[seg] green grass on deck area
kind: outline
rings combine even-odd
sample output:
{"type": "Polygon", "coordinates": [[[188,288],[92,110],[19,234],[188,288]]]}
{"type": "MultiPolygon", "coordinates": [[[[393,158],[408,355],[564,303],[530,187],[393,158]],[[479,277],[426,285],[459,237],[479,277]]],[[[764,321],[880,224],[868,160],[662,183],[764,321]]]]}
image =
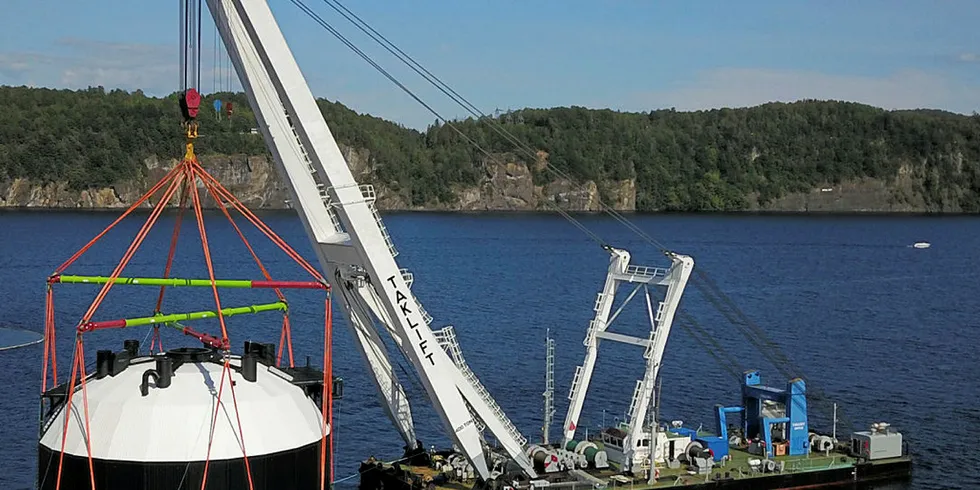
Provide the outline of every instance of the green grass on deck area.
{"type": "MultiPolygon", "coordinates": [[[[709,475],[690,475],[685,468],[676,469],[660,468],[660,478],[655,488],[671,486],[678,484],[674,480],[680,479],[680,484],[692,484],[701,483],[715,478],[716,473],[721,478],[728,471],[729,476],[737,479],[763,477],[773,474],[753,471],[748,463],[750,459],[764,459],[760,456],[751,454],[744,450],[730,448],[731,461],[726,461],[724,467],[717,462],[709,475]]],[[[823,470],[845,466],[853,466],[854,459],[843,454],[831,452],[829,456],[814,453],[802,456],[779,456],[771,458],[778,462],[784,462],[783,473],[795,473],[805,471],[823,470]],[[845,462],[840,461],[844,458],[845,462]]]]}

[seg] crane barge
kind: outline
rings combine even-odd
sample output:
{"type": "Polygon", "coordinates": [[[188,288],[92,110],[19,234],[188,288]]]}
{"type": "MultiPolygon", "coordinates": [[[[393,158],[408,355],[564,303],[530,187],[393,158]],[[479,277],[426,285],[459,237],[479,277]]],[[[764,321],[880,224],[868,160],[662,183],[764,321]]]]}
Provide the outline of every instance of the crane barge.
{"type": "MultiPolygon", "coordinates": [[[[844,473],[860,480],[907,474],[911,463],[900,444],[872,462],[870,454],[857,449],[852,456],[831,457],[826,438],[809,432],[806,422],[805,384],[792,380],[787,391],[761,386],[757,374],[748,373],[742,389],[746,402],[740,411],[745,421],[741,439],[726,439],[724,417],[736,409],[718,411],[721,434],[709,437],[679,425],[665,430],[650,415],[655,385],[672,322],[693,267],[692,257],[670,253],[668,269],[631,266],[629,252],[607,246],[612,261],[586,335],[587,355],[572,385],[562,444],[552,450],[531,444],[510,421],[465,362],[451,326],[434,332],[430,327],[431,319],[411,290],[411,274],[397,266],[395,248],[375,205],[373,188],[357,184],[264,0],[207,1],[250,100],[260,120],[260,128],[292,193],[295,206],[310,235],[326,277],[333,288],[344,292],[340,299],[387,412],[410,449],[415,439],[409,404],[378,339],[383,332],[391,335],[399,349],[414,367],[456,450],[442,455],[418,454],[408,462],[425,469],[417,474],[379,471],[362,473],[362,488],[432,485],[457,478],[471,481],[474,485],[529,486],[554,469],[542,464],[573,448],[584,455],[602,448],[620,473],[645,476],[647,485],[658,485],[659,464],[683,474],[691,468],[708,476],[716,459],[726,465],[738,451],[728,451],[730,443],[745,444],[749,454],[766,445],[760,458],[750,458],[744,474],[752,477],[750,488],[773,488],[797,481],[836,480],[844,473]],[[575,431],[601,339],[644,347],[645,371],[635,388],[628,425],[604,432],[598,442],[574,440],[575,431]],[[645,340],[607,331],[616,290],[622,284],[645,287],[651,330],[645,340]],[[810,458],[812,440],[825,450],[834,472],[796,471],[779,458],[810,458]],[[648,287],[664,287],[664,298],[654,308],[648,287]],[[486,430],[498,441],[499,450],[491,450],[483,439],[486,430]],[[774,426],[782,430],[776,443],[772,435],[774,426]]],[[[902,435],[893,431],[861,435],[879,445],[891,444],[902,435]]],[[[587,465],[563,465],[566,471],[586,473],[587,465]]],[[[583,479],[599,486],[603,480],[591,475],[583,479]]],[[[731,466],[727,472],[713,474],[733,481],[731,466]]]]}
{"type": "MultiPolygon", "coordinates": [[[[669,426],[657,419],[656,400],[660,368],[672,324],[694,267],[692,257],[670,252],[668,266],[659,268],[631,265],[629,251],[606,246],[611,262],[585,337],[586,357],[575,373],[561,443],[530,443],[506,415],[464,360],[452,326],[433,331],[432,318],[412,292],[414,275],[397,264],[398,253],[378,211],[373,186],[356,182],[265,0],[205,0],[253,111],[262,134],[321,265],[309,287],[327,290],[340,305],[383,407],[404,441],[407,453],[401,465],[369,460],[362,465],[361,489],[468,488],[521,488],[631,485],[636,488],[674,486],[689,488],[782,488],[869,481],[908,476],[912,464],[899,433],[880,423],[872,431],[854,433],[847,444],[808,429],[805,382],[790,379],[784,389],[762,385],[758,371],[744,373],[741,405],[716,407],[717,433],[711,435],[674,420],[669,426]],[[591,439],[576,439],[578,424],[602,340],[643,347],[644,372],[633,391],[628,421],[591,439]],[[381,337],[388,335],[416,372],[453,445],[453,450],[427,452],[417,438],[409,402],[381,337]],[[649,337],[640,339],[608,330],[639,289],[644,291],[650,325],[649,337]],[[618,289],[633,286],[625,303],[612,312],[618,289]],[[730,434],[727,416],[740,413],[743,423],[730,434]],[[487,434],[497,441],[495,448],[486,443],[487,434]],[[663,289],[662,301],[649,290],[663,289]]],[[[314,414],[329,412],[329,367],[304,371],[292,365],[276,370],[270,345],[246,344],[243,355],[234,357],[222,322],[222,337],[211,336],[183,327],[183,332],[204,342],[206,349],[167,352],[152,358],[157,369],[143,373],[139,392],[144,398],[156,388],[166,389],[174,379],[175,365],[193,363],[254,384],[258,364],[279,376],[266,381],[294,386],[289,396],[305,426],[293,428],[300,463],[316,465],[314,455],[320,453],[319,467],[291,484],[276,479],[269,463],[264,481],[254,484],[244,442],[240,442],[246,473],[229,479],[227,489],[246,481],[249,488],[307,488],[319,478],[320,489],[332,478],[323,455],[328,454],[329,417],[314,414]]],[[[93,387],[107,375],[116,377],[131,363],[150,362],[134,353],[138,346],[128,343],[123,351],[102,353],[93,387]]],[[[91,446],[88,449],[88,475],[80,455],[89,436],[87,428],[73,433],[72,481],[96,480],[91,446]]],[[[183,175],[220,193],[219,186],[194,163],[191,140],[196,137],[196,124],[188,128],[188,170],[183,175]]],[[[71,406],[71,395],[76,391],[74,373],[71,386],[60,385],[46,396],[71,406]]],[[[243,311],[219,308],[214,312],[198,312],[165,320],[232,316],[243,311]]],[[[185,116],[192,120],[199,97],[187,90],[182,101],[185,116]]],[[[55,455],[55,437],[42,438],[42,453],[55,455]]],[[[95,281],[107,288],[121,280],[121,267],[111,277],[95,281]]],[[[229,457],[236,450],[228,432],[220,449],[229,457]]],[[[209,280],[185,285],[209,286],[217,292],[218,282],[211,271],[209,280]]],[[[87,314],[79,333],[108,325],[90,323],[87,314]]],[[[153,318],[112,323],[123,326],[153,323],[153,318]]],[[[265,286],[279,288],[304,286],[268,280],[265,286]]],[[[68,427],[67,409],[51,419],[68,427]]],[[[262,312],[284,308],[268,304],[262,312]]]]}

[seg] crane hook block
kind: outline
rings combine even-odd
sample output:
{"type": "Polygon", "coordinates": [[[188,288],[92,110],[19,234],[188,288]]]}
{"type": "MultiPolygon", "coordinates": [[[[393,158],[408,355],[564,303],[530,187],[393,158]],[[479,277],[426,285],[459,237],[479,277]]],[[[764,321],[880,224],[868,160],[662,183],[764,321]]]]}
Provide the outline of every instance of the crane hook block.
{"type": "Polygon", "coordinates": [[[191,121],[196,119],[200,107],[201,99],[200,93],[195,88],[188,88],[180,97],[180,104],[184,119],[187,121],[191,121]]]}

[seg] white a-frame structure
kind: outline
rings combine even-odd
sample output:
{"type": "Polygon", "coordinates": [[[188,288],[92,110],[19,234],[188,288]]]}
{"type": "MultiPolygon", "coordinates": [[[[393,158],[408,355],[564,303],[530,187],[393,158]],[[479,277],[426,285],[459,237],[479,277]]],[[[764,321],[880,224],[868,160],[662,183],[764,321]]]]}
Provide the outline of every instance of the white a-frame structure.
{"type": "Polygon", "coordinates": [[[600,340],[609,340],[642,347],[645,369],[643,377],[637,381],[629,409],[627,437],[623,440],[624,467],[632,470],[648,463],[652,468],[656,455],[653,447],[659,447],[657,433],[657,421],[646,423],[653,407],[656,384],[664,350],[683,292],[693,270],[694,262],[690,256],[668,253],[671,263],[669,269],[630,265],[630,254],[624,250],[609,247],[611,258],[603,290],[599,293],[594,307],[595,315],[589,325],[584,343],[586,350],[585,362],[576,369],[569,395],[570,404],[563,428],[563,445],[574,438],[598,355],[600,340]],[[649,338],[640,338],[607,331],[609,327],[642,288],[645,294],[650,327],[649,338]],[[616,295],[621,287],[633,288],[614,313],[612,310],[616,295]],[[651,286],[665,289],[663,300],[654,304],[650,291],[651,286]]]}
{"type": "Polygon", "coordinates": [[[406,443],[414,447],[416,440],[410,407],[383,345],[380,330],[386,330],[418,374],[428,396],[456,447],[467,456],[476,473],[485,481],[491,477],[480,429],[487,428],[500,444],[531,478],[537,476],[524,450],[526,441],[467,367],[450,328],[436,333],[429,328],[432,320],[411,292],[412,275],[397,266],[395,249],[375,206],[373,187],[357,184],[265,0],[206,0],[257,119],[258,125],[313,245],[322,268],[349,321],[361,353],[371,370],[383,403],[406,443]]]}

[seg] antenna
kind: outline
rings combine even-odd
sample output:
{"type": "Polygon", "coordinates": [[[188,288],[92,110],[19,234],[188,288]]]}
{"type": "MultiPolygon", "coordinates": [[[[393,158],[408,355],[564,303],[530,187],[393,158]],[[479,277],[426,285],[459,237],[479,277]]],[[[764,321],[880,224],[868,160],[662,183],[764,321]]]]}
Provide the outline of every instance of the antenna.
{"type": "Polygon", "coordinates": [[[550,329],[546,329],[546,389],[543,394],[544,400],[544,421],[542,429],[543,433],[543,444],[549,444],[549,430],[552,423],[555,412],[554,405],[554,370],[555,348],[555,341],[550,336],[550,329]]]}
{"type": "Polygon", "coordinates": [[[837,431],[837,405],[836,401],[833,405],[833,433],[832,437],[835,444],[837,443],[837,439],[836,435],[837,431]]]}

